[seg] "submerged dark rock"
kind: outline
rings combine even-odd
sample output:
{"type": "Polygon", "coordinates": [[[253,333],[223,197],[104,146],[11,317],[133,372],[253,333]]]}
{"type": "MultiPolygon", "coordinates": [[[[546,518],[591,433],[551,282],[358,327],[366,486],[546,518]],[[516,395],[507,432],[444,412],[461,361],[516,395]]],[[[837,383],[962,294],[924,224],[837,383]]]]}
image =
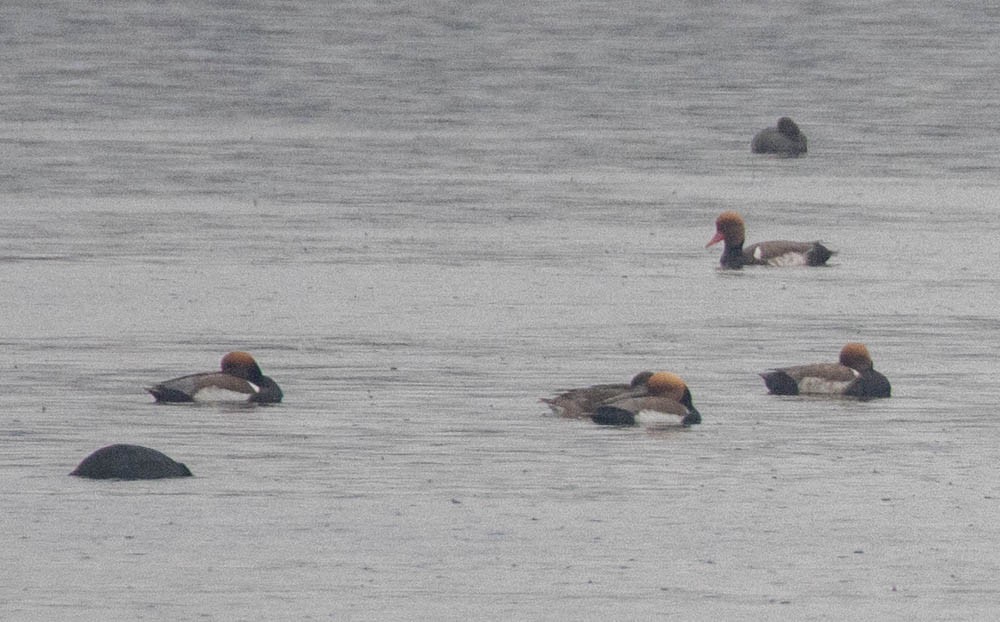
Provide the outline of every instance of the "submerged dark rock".
{"type": "Polygon", "coordinates": [[[143,446],[124,444],[115,444],[97,450],[84,459],[70,475],[95,479],[122,479],[126,480],[145,479],[154,479],[191,476],[191,472],[186,465],[175,461],[159,451],[143,446]]]}

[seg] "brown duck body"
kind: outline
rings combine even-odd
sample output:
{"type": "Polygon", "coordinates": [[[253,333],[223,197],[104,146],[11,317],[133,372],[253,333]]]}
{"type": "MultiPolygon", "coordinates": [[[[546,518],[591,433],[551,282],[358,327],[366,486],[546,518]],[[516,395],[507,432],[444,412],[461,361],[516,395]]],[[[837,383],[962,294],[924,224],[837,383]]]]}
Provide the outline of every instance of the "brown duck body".
{"type": "Polygon", "coordinates": [[[229,353],[222,358],[221,371],[191,374],[162,382],[146,389],[153,395],[157,402],[238,401],[254,403],[279,403],[283,398],[283,394],[279,386],[269,377],[263,374],[253,357],[247,353],[238,351],[229,353]]]}
{"type": "Polygon", "coordinates": [[[822,363],[792,366],[770,370],[761,374],[767,388],[772,394],[787,395],[811,394],[818,395],[837,395],[864,398],[886,398],[891,396],[891,385],[885,376],[874,370],[870,356],[866,347],[859,343],[849,343],[842,348],[839,363],[822,363]]]}
{"type": "Polygon", "coordinates": [[[801,242],[782,240],[759,242],[744,248],[745,236],[745,224],[741,216],[736,212],[728,211],[720,215],[716,221],[716,233],[705,247],[709,247],[721,241],[725,243],[720,263],[723,268],[738,269],[746,265],[789,266],[823,266],[834,253],[819,242],[801,242]]]}

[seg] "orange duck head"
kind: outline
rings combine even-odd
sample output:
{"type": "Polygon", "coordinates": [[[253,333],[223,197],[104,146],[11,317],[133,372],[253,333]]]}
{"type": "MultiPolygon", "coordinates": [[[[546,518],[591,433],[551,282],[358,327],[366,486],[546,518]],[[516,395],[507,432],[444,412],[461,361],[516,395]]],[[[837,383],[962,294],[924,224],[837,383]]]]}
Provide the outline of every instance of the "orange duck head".
{"type": "Polygon", "coordinates": [[[727,247],[741,247],[745,239],[745,225],[741,216],[736,211],[726,211],[718,216],[716,220],[716,232],[713,238],[706,244],[706,248],[724,240],[727,247]]]}
{"type": "Polygon", "coordinates": [[[675,374],[663,371],[652,374],[646,381],[646,389],[649,395],[653,395],[667,397],[678,402],[683,402],[685,394],[688,392],[688,388],[683,380],[675,374]]]}
{"type": "Polygon", "coordinates": [[[256,381],[260,379],[262,375],[262,371],[253,357],[249,353],[242,351],[235,351],[227,353],[222,359],[221,364],[222,372],[250,381],[256,381]]]}
{"type": "Polygon", "coordinates": [[[873,369],[873,363],[868,350],[864,344],[858,343],[848,343],[842,349],[839,356],[839,360],[840,364],[856,370],[860,372],[867,370],[873,369]]]}

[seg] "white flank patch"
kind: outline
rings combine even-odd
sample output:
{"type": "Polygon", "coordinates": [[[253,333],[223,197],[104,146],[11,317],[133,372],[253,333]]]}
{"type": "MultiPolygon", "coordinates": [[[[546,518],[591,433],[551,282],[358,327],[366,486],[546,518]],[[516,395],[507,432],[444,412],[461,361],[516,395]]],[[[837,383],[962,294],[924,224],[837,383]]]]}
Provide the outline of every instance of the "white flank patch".
{"type": "MultiPolygon", "coordinates": [[[[196,393],[193,397],[196,402],[246,402],[251,396],[251,394],[226,389],[213,386],[204,388],[196,393]]],[[[250,383],[246,383],[254,389],[254,393],[259,393],[259,387],[250,383]]]]}
{"type": "Polygon", "coordinates": [[[677,425],[682,421],[682,417],[674,414],[660,412],[653,410],[642,410],[636,416],[636,424],[648,427],[661,427],[671,425],[677,425]]]}
{"type": "MultiPolygon", "coordinates": [[[[807,259],[804,254],[796,252],[791,252],[769,259],[768,261],[768,265],[779,267],[784,267],[803,266],[807,265],[807,259]]],[[[759,247],[756,252],[759,252],[759,247]]]]}
{"type": "MultiPolygon", "coordinates": [[[[842,394],[853,381],[834,381],[822,378],[814,377],[804,377],[798,383],[799,390],[800,394],[842,394]]],[[[855,370],[855,376],[859,375],[855,370]]]]}

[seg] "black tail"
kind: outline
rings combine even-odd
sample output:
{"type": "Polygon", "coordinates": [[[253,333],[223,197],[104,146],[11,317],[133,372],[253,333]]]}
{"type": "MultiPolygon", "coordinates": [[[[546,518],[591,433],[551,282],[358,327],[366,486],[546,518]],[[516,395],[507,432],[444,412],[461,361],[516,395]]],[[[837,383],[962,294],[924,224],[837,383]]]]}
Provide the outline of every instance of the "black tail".
{"type": "Polygon", "coordinates": [[[819,266],[825,264],[828,260],[835,252],[830,250],[819,242],[815,242],[810,250],[806,254],[807,265],[812,266],[819,266]]]}
{"type": "Polygon", "coordinates": [[[780,395],[798,395],[799,391],[797,383],[794,379],[785,372],[781,370],[775,370],[760,375],[763,379],[770,393],[780,395]]]}
{"type": "Polygon", "coordinates": [[[612,406],[601,406],[596,411],[592,418],[595,423],[603,425],[628,426],[635,425],[635,414],[627,410],[612,406]]]}

